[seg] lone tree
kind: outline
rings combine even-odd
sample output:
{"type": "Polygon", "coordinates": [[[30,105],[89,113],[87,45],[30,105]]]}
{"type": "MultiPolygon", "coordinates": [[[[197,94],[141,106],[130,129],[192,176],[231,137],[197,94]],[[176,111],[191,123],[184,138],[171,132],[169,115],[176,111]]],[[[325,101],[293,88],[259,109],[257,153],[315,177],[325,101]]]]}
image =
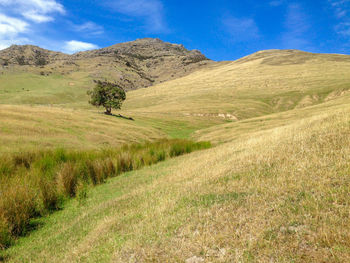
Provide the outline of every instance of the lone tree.
{"type": "Polygon", "coordinates": [[[97,107],[103,106],[106,109],[105,114],[109,115],[113,114],[111,113],[112,109],[120,109],[124,100],[126,99],[126,94],[123,88],[120,87],[116,84],[108,82],[104,82],[97,80],[99,81],[95,81],[96,85],[94,89],[90,91],[88,91],[88,96],[89,94],[91,98],[89,102],[89,103],[97,107]]]}

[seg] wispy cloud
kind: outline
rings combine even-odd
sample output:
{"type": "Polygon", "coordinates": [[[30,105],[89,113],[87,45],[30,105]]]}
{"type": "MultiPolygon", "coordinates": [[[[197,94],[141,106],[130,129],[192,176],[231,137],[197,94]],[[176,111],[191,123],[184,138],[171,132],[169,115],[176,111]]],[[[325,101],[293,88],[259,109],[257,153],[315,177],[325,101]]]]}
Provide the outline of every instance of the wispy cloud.
{"type": "Polygon", "coordinates": [[[286,30],[282,36],[282,40],[284,48],[303,49],[312,45],[308,39],[308,34],[310,27],[307,17],[302,8],[299,4],[294,3],[288,5],[287,16],[286,14],[285,23],[286,30]]]}
{"type": "Polygon", "coordinates": [[[65,44],[62,50],[64,52],[70,54],[77,53],[75,52],[90,50],[99,48],[97,45],[90,43],[73,40],[65,42],[65,44]]]}
{"type": "Polygon", "coordinates": [[[164,8],[162,2],[159,0],[132,0],[134,1],[126,0],[118,0],[114,1],[110,1],[108,5],[119,13],[132,17],[136,18],[140,18],[144,20],[145,25],[145,29],[149,32],[154,33],[165,33],[169,31],[165,22],[164,13],[164,8]]]}
{"type": "Polygon", "coordinates": [[[270,1],[269,4],[269,5],[273,7],[277,7],[283,5],[285,2],[285,0],[272,0],[274,1],[270,1]]]}
{"type": "Polygon", "coordinates": [[[338,23],[334,28],[337,34],[347,38],[350,37],[350,0],[329,0],[329,2],[334,11],[335,15],[339,22],[338,23]]]}
{"type": "Polygon", "coordinates": [[[82,24],[77,25],[73,25],[73,29],[74,31],[83,33],[89,35],[99,35],[104,33],[104,28],[101,26],[93,22],[89,21],[82,24]]]}
{"type": "Polygon", "coordinates": [[[335,14],[338,18],[342,18],[346,16],[347,16],[348,12],[349,14],[350,9],[349,11],[350,0],[329,0],[329,1],[331,5],[334,9],[335,10],[335,14]]]}
{"type": "Polygon", "coordinates": [[[244,42],[250,40],[255,39],[259,37],[259,30],[254,19],[250,18],[238,18],[231,16],[227,16],[222,19],[222,23],[224,27],[224,29],[230,36],[232,42],[244,42]]]}

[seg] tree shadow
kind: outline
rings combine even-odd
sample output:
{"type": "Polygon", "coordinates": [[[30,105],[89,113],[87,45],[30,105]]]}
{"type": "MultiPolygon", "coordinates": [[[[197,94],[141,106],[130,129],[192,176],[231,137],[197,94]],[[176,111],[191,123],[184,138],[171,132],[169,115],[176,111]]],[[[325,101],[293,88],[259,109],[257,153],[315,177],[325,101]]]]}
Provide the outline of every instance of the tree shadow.
{"type": "Polygon", "coordinates": [[[130,117],[127,117],[120,114],[116,115],[117,114],[112,114],[112,116],[119,118],[120,118],[128,120],[135,121],[134,118],[130,117]]]}
{"type": "Polygon", "coordinates": [[[104,112],[105,113],[100,112],[100,114],[103,114],[107,116],[112,116],[118,118],[120,118],[128,120],[135,121],[135,119],[131,117],[127,117],[120,114],[116,115],[118,114],[112,114],[114,113],[108,114],[104,112]]]}

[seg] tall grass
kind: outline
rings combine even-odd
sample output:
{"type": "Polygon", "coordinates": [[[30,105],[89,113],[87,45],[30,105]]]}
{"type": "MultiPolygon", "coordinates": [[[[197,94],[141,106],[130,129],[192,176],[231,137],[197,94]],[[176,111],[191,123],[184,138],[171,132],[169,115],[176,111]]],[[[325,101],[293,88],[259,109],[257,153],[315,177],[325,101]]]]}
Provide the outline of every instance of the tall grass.
{"type": "Polygon", "coordinates": [[[107,178],[117,176],[122,173],[157,163],[166,159],[201,149],[209,148],[211,143],[203,142],[195,142],[184,140],[162,140],[157,142],[127,145],[117,149],[111,149],[99,151],[71,151],[60,149],[49,151],[24,153],[2,156],[0,160],[0,248],[7,248],[15,238],[26,233],[31,220],[35,217],[40,216],[61,208],[64,201],[77,195],[84,196],[86,192],[78,194],[80,188],[85,191],[87,185],[97,185],[105,182],[107,178]]]}

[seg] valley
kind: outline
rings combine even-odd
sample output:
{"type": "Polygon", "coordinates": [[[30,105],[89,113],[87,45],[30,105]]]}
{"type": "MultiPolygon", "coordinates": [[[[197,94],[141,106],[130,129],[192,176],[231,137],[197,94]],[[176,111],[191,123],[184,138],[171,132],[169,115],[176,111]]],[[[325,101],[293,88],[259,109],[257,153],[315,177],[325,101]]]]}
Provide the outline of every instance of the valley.
{"type": "MultiPolygon", "coordinates": [[[[294,50],[273,50],[261,51],[235,61],[214,62],[198,51],[189,51],[181,45],[166,43],[158,39],[142,39],[106,48],[69,55],[48,51],[32,46],[14,46],[0,52],[0,137],[0,154],[4,156],[63,148],[68,151],[106,151],[134,143],[155,142],[162,139],[185,139],[197,142],[210,142],[212,147],[167,160],[135,171],[128,171],[87,190],[87,195],[83,202],[77,198],[67,200],[61,210],[33,219],[34,230],[19,238],[7,249],[0,252],[0,261],[11,262],[191,262],[186,260],[195,258],[204,262],[350,262],[349,172],[350,166],[350,55],[317,54],[294,50]],[[127,98],[121,110],[113,112],[135,120],[104,115],[102,110],[89,105],[87,91],[95,86],[93,80],[107,80],[118,84],[127,90],[127,98]],[[42,57],[46,62],[38,65],[42,57]]],[[[0,170],[0,177],[6,173],[0,170]]]]}

